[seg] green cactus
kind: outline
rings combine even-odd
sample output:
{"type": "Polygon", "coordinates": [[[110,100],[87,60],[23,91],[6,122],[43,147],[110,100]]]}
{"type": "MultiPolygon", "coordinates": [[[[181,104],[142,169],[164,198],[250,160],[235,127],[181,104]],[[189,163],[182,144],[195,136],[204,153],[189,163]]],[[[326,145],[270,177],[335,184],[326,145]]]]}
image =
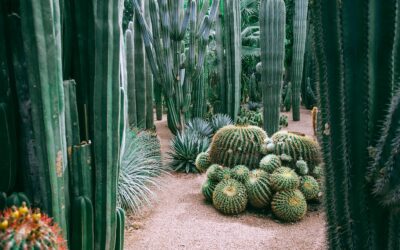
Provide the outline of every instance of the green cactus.
{"type": "MultiPolygon", "coordinates": [[[[146,70],[145,68],[146,76],[146,125],[146,129],[153,129],[154,127],[154,112],[153,108],[154,86],[153,78],[150,66],[148,62],[148,60],[146,60],[146,70]]],[[[145,10],[144,12],[146,21],[149,25],[151,23],[150,16],[150,5],[149,1],[144,1],[145,3],[145,10]]]]}
{"type": "Polygon", "coordinates": [[[308,174],[309,171],[308,166],[306,162],[303,160],[301,159],[296,162],[296,171],[299,175],[303,176],[308,174]]]}
{"type": "Polygon", "coordinates": [[[15,183],[17,166],[16,165],[16,148],[15,139],[16,141],[15,127],[13,124],[12,117],[9,111],[12,111],[10,106],[4,103],[0,103],[0,141],[2,142],[0,145],[0,152],[2,152],[2,157],[0,157],[0,172],[2,173],[0,179],[0,192],[10,192],[13,188],[15,183]]]}
{"type": "Polygon", "coordinates": [[[6,206],[7,196],[5,192],[0,192],[0,211],[4,211],[2,210],[6,209],[7,205],[6,206]]]}
{"type": "Polygon", "coordinates": [[[292,85],[290,81],[287,85],[286,90],[285,97],[283,101],[283,103],[284,111],[289,112],[292,106],[292,94],[293,90],[292,89],[292,85]]]}
{"type": "MultiPolygon", "coordinates": [[[[128,123],[130,127],[137,127],[138,125],[137,111],[136,92],[135,68],[134,43],[133,33],[131,29],[132,28],[128,28],[125,34],[125,50],[127,74],[127,87],[128,109],[128,123]]],[[[132,27],[134,23],[130,22],[128,27],[132,27]]]]}
{"type": "Polygon", "coordinates": [[[225,214],[232,215],[238,214],[244,211],[246,208],[248,200],[246,189],[244,184],[232,179],[224,180],[217,185],[213,193],[213,204],[216,209],[221,212],[225,214]]]}
{"type": "Polygon", "coordinates": [[[270,136],[279,130],[280,107],[281,99],[281,93],[284,70],[285,48],[285,35],[286,15],[285,2],[282,0],[262,0],[260,8],[260,34],[261,58],[262,66],[261,78],[263,94],[263,103],[264,107],[263,111],[264,121],[264,129],[270,136]]]}
{"type": "Polygon", "coordinates": [[[27,207],[29,207],[31,206],[30,202],[28,198],[24,193],[20,192],[15,192],[6,198],[6,207],[10,208],[14,206],[18,207],[22,206],[23,203],[25,203],[27,207]]]}
{"type": "Polygon", "coordinates": [[[209,179],[207,179],[203,184],[201,188],[202,193],[206,200],[208,201],[212,201],[213,193],[218,182],[213,181],[209,179]]]}
{"type": "Polygon", "coordinates": [[[67,170],[67,150],[66,145],[63,90],[62,71],[61,31],[60,8],[58,1],[20,1],[21,17],[21,27],[28,74],[29,89],[29,93],[32,105],[32,119],[36,154],[42,163],[36,171],[39,173],[41,181],[39,186],[35,187],[40,196],[42,208],[54,218],[61,228],[64,236],[67,236],[67,227],[65,190],[68,189],[68,183],[64,183],[64,175],[67,170]]]}
{"type": "Polygon", "coordinates": [[[116,212],[116,195],[120,156],[120,109],[120,44],[121,32],[120,27],[121,21],[119,13],[119,2],[110,0],[96,3],[95,22],[95,59],[95,73],[94,82],[96,83],[93,90],[94,108],[94,130],[93,145],[95,169],[95,189],[94,187],[95,201],[94,208],[96,224],[94,231],[95,235],[95,249],[112,249],[115,247],[116,235],[115,235],[117,223],[116,212]]]}
{"type": "Polygon", "coordinates": [[[312,176],[318,180],[319,180],[323,177],[324,173],[323,164],[319,164],[318,166],[314,167],[313,171],[309,174],[312,176]]]}
{"type": "Polygon", "coordinates": [[[296,167],[295,165],[297,161],[301,159],[305,161],[308,165],[310,171],[312,171],[315,166],[322,162],[321,155],[318,143],[311,138],[310,137],[284,131],[282,131],[274,134],[271,138],[274,145],[274,154],[279,155],[286,154],[292,158],[291,163],[291,167],[295,169],[296,167]]]}
{"type": "Polygon", "coordinates": [[[217,164],[214,164],[210,166],[207,171],[206,174],[208,178],[209,179],[213,181],[218,182],[222,179],[223,169],[223,167],[217,164]]]}
{"type": "Polygon", "coordinates": [[[299,176],[297,175],[293,169],[285,167],[281,167],[276,170],[270,175],[270,180],[271,186],[274,191],[289,190],[297,189],[299,187],[300,181],[299,176]]]}
{"type": "Polygon", "coordinates": [[[300,184],[299,189],[303,194],[306,200],[312,200],[318,198],[320,192],[320,188],[318,183],[313,176],[303,176],[302,178],[301,176],[301,180],[300,184]]]}
{"type": "Polygon", "coordinates": [[[249,177],[250,170],[245,166],[243,165],[238,165],[231,169],[231,174],[232,178],[242,183],[246,183],[245,182],[249,177]]]}
{"type": "Polygon", "coordinates": [[[93,173],[92,146],[91,143],[84,142],[74,146],[71,150],[70,179],[71,177],[71,196],[76,197],[83,196],[88,198],[92,201],[94,201],[94,193],[93,188],[94,184],[92,175],[93,173]]]}
{"type": "MultiPolygon", "coordinates": [[[[391,113],[390,104],[393,96],[400,96],[393,89],[398,84],[394,80],[393,58],[395,49],[399,43],[398,37],[399,31],[398,26],[399,14],[397,1],[377,1],[369,2],[346,0],[338,1],[315,1],[315,21],[316,47],[320,76],[318,88],[320,108],[319,117],[320,140],[325,164],[324,194],[327,219],[327,245],[332,249],[398,249],[400,245],[399,239],[400,223],[398,207],[387,206],[380,195],[375,194],[374,186],[381,176],[386,180],[390,180],[381,163],[385,161],[387,169],[396,169],[398,177],[398,151],[391,151],[391,146],[382,148],[386,143],[381,144],[381,140],[389,142],[399,138],[398,134],[388,133],[384,128],[391,127],[391,131],[399,131],[398,115],[393,116],[395,123],[391,123],[386,117],[391,113]],[[371,170],[375,158],[380,162],[378,169],[371,170]]],[[[395,192],[387,197],[394,200],[398,199],[393,186],[387,186],[384,192],[395,192]]],[[[399,144],[392,144],[393,148],[399,144]]]]}
{"type": "Polygon", "coordinates": [[[250,172],[249,176],[246,181],[245,184],[248,194],[248,198],[249,202],[253,207],[258,208],[263,208],[267,207],[270,203],[272,196],[272,191],[270,187],[269,174],[261,169],[257,169],[250,172]]]}
{"type": "Polygon", "coordinates": [[[261,159],[259,166],[260,169],[265,171],[268,173],[272,173],[277,169],[282,166],[281,159],[277,156],[273,154],[268,154],[270,155],[267,155],[261,159]]]}
{"type": "Polygon", "coordinates": [[[271,206],[273,214],[281,220],[287,222],[295,222],[301,220],[307,212],[307,204],[303,194],[298,190],[291,190],[287,191],[282,191],[275,194],[271,202],[271,206]]]}
{"type": "Polygon", "coordinates": [[[262,156],[260,151],[262,144],[267,137],[265,132],[261,128],[253,126],[238,126],[230,125],[222,128],[214,135],[209,153],[211,162],[223,165],[224,166],[232,168],[238,165],[244,165],[249,167],[250,169],[258,167],[259,162],[262,156]]]}
{"type": "Polygon", "coordinates": [[[70,249],[94,249],[94,237],[93,233],[94,231],[94,227],[93,208],[92,203],[89,198],[83,196],[75,197],[71,205],[71,224],[70,222],[71,230],[70,241],[69,243],[70,249]]]}
{"type": "Polygon", "coordinates": [[[195,165],[199,172],[203,172],[206,171],[211,164],[210,160],[209,159],[209,154],[206,152],[201,152],[196,158],[195,165]]]}
{"type": "Polygon", "coordinates": [[[121,208],[118,207],[116,211],[117,221],[117,229],[116,233],[117,237],[116,244],[114,249],[117,250],[123,250],[124,248],[124,234],[125,220],[126,214],[125,216],[125,211],[121,208]]]}
{"type": "Polygon", "coordinates": [[[304,57],[306,40],[307,32],[307,22],[308,4],[308,0],[296,0],[295,3],[294,17],[293,24],[293,47],[292,76],[293,86],[292,84],[293,120],[298,122],[300,119],[300,104],[301,86],[303,70],[304,62],[304,57]]]}

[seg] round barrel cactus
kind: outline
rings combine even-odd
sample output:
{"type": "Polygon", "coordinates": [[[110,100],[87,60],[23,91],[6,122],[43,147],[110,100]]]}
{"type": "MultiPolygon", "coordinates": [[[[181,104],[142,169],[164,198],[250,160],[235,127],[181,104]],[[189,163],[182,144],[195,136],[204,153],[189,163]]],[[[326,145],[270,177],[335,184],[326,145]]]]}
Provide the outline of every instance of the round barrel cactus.
{"type": "Polygon", "coordinates": [[[195,165],[197,169],[199,172],[203,172],[206,171],[211,164],[211,162],[209,160],[209,154],[207,152],[203,152],[199,154],[198,155],[196,158],[195,165]]]}
{"type": "Polygon", "coordinates": [[[271,187],[276,191],[297,189],[299,187],[300,181],[299,177],[298,176],[293,169],[285,167],[280,167],[282,168],[279,168],[272,174],[270,176],[271,187]]]}
{"type": "Polygon", "coordinates": [[[237,165],[239,166],[235,166],[231,171],[231,174],[232,178],[241,182],[242,183],[243,183],[248,179],[250,170],[245,166],[243,165],[237,165]]]}
{"type": "Polygon", "coordinates": [[[238,165],[244,165],[250,168],[250,169],[257,168],[262,157],[261,151],[261,147],[267,137],[266,133],[261,128],[254,126],[238,126],[230,125],[222,128],[214,135],[209,153],[211,162],[219,164],[227,167],[232,168],[238,165]]]}
{"type": "Polygon", "coordinates": [[[248,196],[249,202],[253,207],[258,208],[262,208],[267,207],[270,203],[272,196],[272,192],[270,188],[269,177],[268,173],[260,169],[257,169],[250,172],[249,177],[246,182],[245,185],[248,192],[248,196]]]}
{"type": "Polygon", "coordinates": [[[225,214],[229,214],[231,215],[238,214],[244,211],[246,207],[248,199],[246,190],[245,185],[233,179],[228,180],[224,180],[217,185],[214,191],[213,196],[213,203],[215,208],[219,211],[225,214]]]}
{"type": "Polygon", "coordinates": [[[295,222],[301,220],[307,212],[307,205],[306,200],[303,194],[298,190],[290,190],[288,191],[282,191],[275,194],[271,203],[271,208],[273,213],[281,220],[287,222],[295,222]]]}
{"type": "Polygon", "coordinates": [[[267,172],[267,173],[271,173],[275,171],[277,168],[281,167],[281,159],[277,156],[273,154],[270,154],[266,156],[260,161],[259,168],[267,172]]]}
{"type": "Polygon", "coordinates": [[[206,200],[208,201],[212,201],[212,196],[215,188],[217,184],[217,183],[209,179],[207,179],[203,184],[201,188],[202,193],[206,200]]]}
{"type": "Polygon", "coordinates": [[[306,200],[310,200],[318,198],[320,191],[319,183],[316,181],[314,177],[310,176],[305,176],[301,178],[300,188],[299,186],[299,188],[301,192],[302,192],[306,199],[306,200]]]}

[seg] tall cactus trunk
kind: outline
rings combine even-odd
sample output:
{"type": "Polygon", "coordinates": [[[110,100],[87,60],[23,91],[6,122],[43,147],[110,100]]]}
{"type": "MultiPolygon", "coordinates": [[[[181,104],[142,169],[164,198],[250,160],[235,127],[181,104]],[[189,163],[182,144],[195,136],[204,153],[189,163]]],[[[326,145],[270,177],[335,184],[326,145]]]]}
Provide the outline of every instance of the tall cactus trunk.
{"type": "Polygon", "coordinates": [[[126,56],[127,78],[127,87],[128,109],[128,123],[130,127],[137,127],[138,123],[137,122],[136,90],[135,79],[135,72],[134,49],[134,41],[131,26],[132,28],[134,23],[130,22],[125,34],[125,46],[126,50],[125,54],[126,56]]]}
{"type": "Polygon", "coordinates": [[[280,107],[281,99],[281,92],[284,72],[285,44],[285,32],[286,12],[284,0],[264,0],[261,2],[260,15],[261,55],[262,69],[261,76],[263,95],[263,101],[264,129],[268,135],[272,135],[279,130],[280,107]]]}
{"type": "Polygon", "coordinates": [[[95,202],[94,209],[96,221],[95,232],[95,249],[112,249],[115,247],[116,233],[116,204],[117,178],[119,166],[120,136],[120,62],[120,42],[121,22],[119,10],[120,0],[106,0],[108,1],[95,2],[95,68],[94,103],[93,107],[94,115],[94,136],[93,140],[94,144],[95,166],[95,202]]]}
{"type": "Polygon", "coordinates": [[[226,92],[225,94],[226,79],[225,74],[226,76],[224,53],[223,21],[223,17],[221,11],[222,6],[219,10],[216,22],[216,47],[217,59],[218,81],[217,92],[219,100],[214,108],[216,113],[225,113],[227,109],[226,104],[226,92]]]}
{"type": "Polygon", "coordinates": [[[240,107],[241,97],[241,87],[240,83],[241,79],[241,23],[240,0],[224,0],[224,8],[225,12],[224,21],[225,26],[224,30],[226,61],[226,113],[235,121],[237,119],[240,107]]]}
{"type": "Polygon", "coordinates": [[[38,171],[42,181],[40,186],[35,188],[41,195],[43,209],[51,215],[60,226],[65,236],[67,232],[67,228],[65,208],[66,208],[64,190],[68,188],[64,181],[64,174],[67,169],[67,155],[65,131],[65,127],[62,73],[61,50],[61,30],[59,2],[50,0],[37,2],[33,1],[21,0],[22,29],[22,33],[24,41],[24,48],[28,73],[30,97],[32,102],[32,117],[35,142],[35,149],[38,156],[43,164],[39,166],[38,171]]]}
{"type": "Polygon", "coordinates": [[[156,113],[156,119],[161,122],[163,114],[163,109],[162,92],[162,86],[159,84],[155,82],[154,83],[154,94],[156,113]]]}
{"type": "Polygon", "coordinates": [[[307,31],[307,22],[308,4],[308,0],[296,0],[295,3],[293,26],[293,49],[292,74],[292,105],[293,121],[300,121],[301,86],[303,71],[304,61],[305,47],[307,31]]]}
{"type": "Polygon", "coordinates": [[[319,88],[321,141],[325,163],[325,192],[328,244],[331,249],[399,249],[400,218],[398,211],[399,199],[395,192],[398,192],[399,154],[399,118],[398,114],[399,92],[391,102],[393,91],[393,57],[394,47],[400,42],[395,34],[398,15],[398,1],[358,1],[350,0],[336,1],[322,0],[315,3],[314,10],[316,14],[315,25],[316,47],[320,77],[319,88]],[[370,164],[374,161],[379,161],[381,155],[386,155],[384,164],[370,164]],[[384,146],[387,139],[396,150],[384,146]]]}
{"type": "MultiPolygon", "coordinates": [[[[149,64],[148,60],[146,60],[145,66],[146,77],[145,75],[146,81],[146,128],[149,129],[153,129],[154,127],[154,116],[153,101],[153,97],[154,93],[153,88],[154,83],[153,82],[153,78],[151,70],[149,64]]],[[[149,11],[150,11],[149,1],[145,1],[145,14],[146,22],[151,25],[150,15],[149,11]]]]}

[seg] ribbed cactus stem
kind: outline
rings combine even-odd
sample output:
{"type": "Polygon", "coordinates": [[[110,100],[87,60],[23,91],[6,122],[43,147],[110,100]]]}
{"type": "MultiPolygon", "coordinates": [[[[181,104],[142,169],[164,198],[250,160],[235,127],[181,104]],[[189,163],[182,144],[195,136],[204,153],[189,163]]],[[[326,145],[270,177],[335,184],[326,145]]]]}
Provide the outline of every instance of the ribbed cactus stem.
{"type": "Polygon", "coordinates": [[[71,249],[94,249],[94,239],[93,235],[94,227],[93,207],[90,199],[84,196],[79,196],[74,199],[71,206],[72,207],[71,224],[71,235],[69,244],[71,249]]]}
{"type": "Polygon", "coordinates": [[[292,86],[293,120],[298,122],[300,119],[300,105],[301,85],[303,72],[304,60],[305,48],[307,32],[307,22],[308,4],[308,0],[296,0],[295,3],[294,15],[293,26],[293,50],[292,73],[292,86]]]}
{"type": "Polygon", "coordinates": [[[32,118],[35,141],[35,152],[42,163],[37,171],[40,175],[41,181],[40,186],[36,187],[37,192],[40,192],[42,209],[52,215],[63,231],[64,237],[67,234],[66,209],[64,189],[68,187],[64,184],[64,174],[67,168],[67,150],[66,146],[63,90],[61,52],[61,26],[59,1],[45,0],[47,1],[21,1],[20,4],[22,26],[21,24],[29,81],[30,98],[32,103],[32,118]]]}
{"type": "Polygon", "coordinates": [[[263,95],[263,103],[264,107],[263,111],[264,119],[264,129],[269,136],[279,130],[280,107],[281,97],[281,91],[284,71],[285,45],[285,32],[286,12],[284,0],[261,0],[260,15],[260,37],[262,69],[261,76],[263,95]]]}
{"type": "MultiPolygon", "coordinates": [[[[127,87],[128,109],[128,122],[130,127],[137,127],[137,116],[136,97],[135,72],[134,49],[134,43],[133,34],[130,28],[128,28],[125,34],[126,61],[127,75],[127,87]]],[[[133,22],[129,22],[129,27],[133,26],[133,22]]]]}

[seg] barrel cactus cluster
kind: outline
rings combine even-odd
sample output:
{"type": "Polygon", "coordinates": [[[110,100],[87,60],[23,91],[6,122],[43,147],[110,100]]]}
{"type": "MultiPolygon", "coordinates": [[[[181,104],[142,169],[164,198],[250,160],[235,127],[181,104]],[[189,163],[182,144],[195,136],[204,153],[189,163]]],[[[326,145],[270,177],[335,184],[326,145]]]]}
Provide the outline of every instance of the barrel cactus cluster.
{"type": "Polygon", "coordinates": [[[319,201],[321,194],[322,171],[323,167],[318,144],[312,138],[292,132],[276,132],[270,139],[261,128],[250,126],[229,125],[220,129],[214,136],[209,151],[198,155],[196,163],[202,170],[207,169],[206,174],[207,178],[202,186],[201,190],[206,200],[213,203],[214,207],[223,214],[238,214],[250,207],[264,211],[270,209],[276,218],[284,222],[295,222],[301,220],[307,212],[307,202],[319,201]]]}

